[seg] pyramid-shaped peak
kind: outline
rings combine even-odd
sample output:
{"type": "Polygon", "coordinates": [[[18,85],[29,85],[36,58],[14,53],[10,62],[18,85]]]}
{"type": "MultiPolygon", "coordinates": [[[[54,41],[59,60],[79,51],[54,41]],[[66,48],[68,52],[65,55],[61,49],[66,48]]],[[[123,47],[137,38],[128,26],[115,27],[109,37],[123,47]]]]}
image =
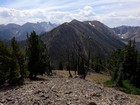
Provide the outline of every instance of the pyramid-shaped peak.
{"type": "Polygon", "coordinates": [[[73,23],[80,22],[79,20],[74,19],[69,23],[73,23]]]}

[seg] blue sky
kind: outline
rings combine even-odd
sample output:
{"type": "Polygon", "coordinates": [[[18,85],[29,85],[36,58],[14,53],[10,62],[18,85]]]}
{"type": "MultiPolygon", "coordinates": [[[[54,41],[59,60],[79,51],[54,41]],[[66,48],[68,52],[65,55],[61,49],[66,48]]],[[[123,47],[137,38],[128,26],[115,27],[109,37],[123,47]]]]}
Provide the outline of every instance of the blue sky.
{"type": "Polygon", "coordinates": [[[111,27],[115,27],[118,26],[123,25],[140,26],[140,0],[0,0],[0,24],[5,24],[12,23],[23,24],[27,22],[33,22],[50,21],[54,23],[59,23],[68,22],[72,20],[72,19],[76,19],[81,21],[90,20],[98,20],[111,27]]]}

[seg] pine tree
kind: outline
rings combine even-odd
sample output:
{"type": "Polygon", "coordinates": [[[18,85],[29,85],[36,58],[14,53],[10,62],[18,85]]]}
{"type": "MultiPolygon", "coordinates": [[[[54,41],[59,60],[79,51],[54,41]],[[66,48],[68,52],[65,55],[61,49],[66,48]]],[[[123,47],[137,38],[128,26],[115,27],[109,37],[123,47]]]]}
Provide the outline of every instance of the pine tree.
{"type": "Polygon", "coordinates": [[[134,45],[135,47],[135,43],[132,43],[132,41],[129,41],[129,44],[125,47],[124,52],[124,56],[123,65],[124,63],[123,67],[124,65],[123,69],[124,67],[123,72],[125,73],[124,78],[125,79],[132,79],[129,81],[133,81],[133,77],[136,70],[137,58],[137,50],[136,52],[134,45]]]}
{"type": "Polygon", "coordinates": [[[139,89],[140,87],[140,81],[139,83],[140,77],[140,54],[139,52],[137,59],[137,66],[134,78],[133,83],[134,81],[134,86],[138,87],[139,89]]]}
{"type": "Polygon", "coordinates": [[[30,79],[33,79],[34,76],[36,79],[37,72],[39,68],[38,63],[39,65],[39,44],[38,37],[35,32],[32,32],[30,36],[28,37],[27,42],[27,46],[26,50],[27,50],[28,64],[28,69],[30,74],[29,75],[30,79]]]}
{"type": "Polygon", "coordinates": [[[110,58],[109,65],[110,65],[109,68],[111,71],[112,79],[111,77],[112,81],[116,81],[118,75],[118,71],[120,67],[120,63],[122,63],[123,59],[123,51],[120,49],[116,50],[118,51],[113,52],[112,56],[111,54],[111,60],[110,58]]]}
{"type": "Polygon", "coordinates": [[[34,30],[28,38],[27,41],[27,45],[26,49],[28,62],[28,69],[30,73],[29,75],[30,79],[32,79],[36,78],[38,74],[42,74],[41,75],[45,73],[46,71],[50,71],[48,69],[48,61],[49,63],[48,59],[49,58],[48,56],[48,52],[46,46],[41,40],[38,36],[34,30]]]}
{"type": "Polygon", "coordinates": [[[136,72],[140,70],[138,70],[139,66],[138,68],[137,56],[137,52],[135,48],[135,42],[134,40],[132,44],[132,41],[129,41],[128,45],[124,46],[126,47],[121,50],[117,50],[113,55],[111,59],[111,64],[110,62],[111,67],[110,65],[112,72],[112,81],[116,81],[115,82],[117,86],[121,86],[124,84],[122,84],[124,80],[126,80],[133,84],[135,84],[136,78],[136,72]]]}
{"type": "Polygon", "coordinates": [[[0,42],[0,85],[4,84],[6,81],[7,80],[9,79],[9,75],[11,66],[11,59],[12,61],[11,56],[11,52],[9,48],[1,41],[0,42]]]}
{"type": "Polygon", "coordinates": [[[39,74],[41,74],[41,75],[45,73],[46,71],[48,75],[49,74],[50,74],[51,71],[49,67],[50,65],[50,61],[48,51],[46,46],[43,42],[43,41],[39,39],[39,51],[40,49],[39,56],[39,64],[40,68],[39,66],[40,69],[39,74]]]}
{"type": "Polygon", "coordinates": [[[102,72],[100,71],[105,71],[107,69],[106,66],[106,61],[102,56],[102,58],[98,55],[99,56],[95,55],[97,56],[92,57],[91,66],[94,71],[98,73],[102,72]]]}
{"type": "Polygon", "coordinates": [[[123,63],[120,63],[117,74],[116,73],[117,77],[115,79],[116,84],[115,82],[116,86],[120,87],[118,86],[123,86],[122,82],[123,78],[123,63]]]}
{"type": "Polygon", "coordinates": [[[80,75],[82,79],[85,79],[86,75],[85,70],[85,66],[84,68],[85,63],[84,58],[81,58],[79,67],[78,71],[78,75],[80,75]]]}
{"type": "Polygon", "coordinates": [[[59,68],[57,69],[62,70],[63,70],[63,65],[61,61],[59,63],[59,68]]]}
{"type": "Polygon", "coordinates": [[[21,53],[21,49],[20,49],[18,44],[15,38],[16,37],[12,38],[11,42],[12,52],[12,60],[10,72],[10,76],[9,83],[13,85],[18,84],[23,84],[24,80],[23,82],[24,76],[24,56],[22,52],[21,53]]]}

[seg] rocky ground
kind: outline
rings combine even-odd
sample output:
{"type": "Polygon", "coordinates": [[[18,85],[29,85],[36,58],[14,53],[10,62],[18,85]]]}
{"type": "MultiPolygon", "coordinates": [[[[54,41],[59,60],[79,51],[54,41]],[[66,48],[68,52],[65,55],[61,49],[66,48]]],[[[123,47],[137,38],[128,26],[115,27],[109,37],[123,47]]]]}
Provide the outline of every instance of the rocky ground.
{"type": "Polygon", "coordinates": [[[25,85],[18,87],[4,87],[0,88],[0,105],[140,105],[140,97],[138,96],[129,95],[111,88],[104,87],[103,85],[95,84],[89,81],[84,80],[76,78],[67,78],[57,77],[51,78],[45,77],[44,79],[36,81],[27,81],[25,85]]]}

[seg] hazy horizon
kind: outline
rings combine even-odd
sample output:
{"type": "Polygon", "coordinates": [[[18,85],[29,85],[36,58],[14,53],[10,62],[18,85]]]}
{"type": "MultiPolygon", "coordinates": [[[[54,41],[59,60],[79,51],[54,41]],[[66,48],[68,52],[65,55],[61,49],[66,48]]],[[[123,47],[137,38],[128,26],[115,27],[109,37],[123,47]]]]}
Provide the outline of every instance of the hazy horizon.
{"type": "Polygon", "coordinates": [[[110,27],[123,26],[121,25],[136,26],[140,26],[140,5],[139,7],[140,1],[138,0],[124,0],[120,1],[116,0],[89,0],[80,0],[74,1],[70,0],[60,1],[59,2],[55,0],[33,0],[35,1],[30,0],[26,0],[22,1],[16,0],[10,1],[12,0],[3,0],[5,1],[0,1],[0,24],[6,24],[13,23],[21,25],[27,22],[35,23],[38,22],[46,22],[51,21],[49,22],[60,24],[65,22],[69,22],[74,19],[76,19],[80,21],[84,21],[89,20],[89,21],[96,20],[102,22],[110,27]]]}

